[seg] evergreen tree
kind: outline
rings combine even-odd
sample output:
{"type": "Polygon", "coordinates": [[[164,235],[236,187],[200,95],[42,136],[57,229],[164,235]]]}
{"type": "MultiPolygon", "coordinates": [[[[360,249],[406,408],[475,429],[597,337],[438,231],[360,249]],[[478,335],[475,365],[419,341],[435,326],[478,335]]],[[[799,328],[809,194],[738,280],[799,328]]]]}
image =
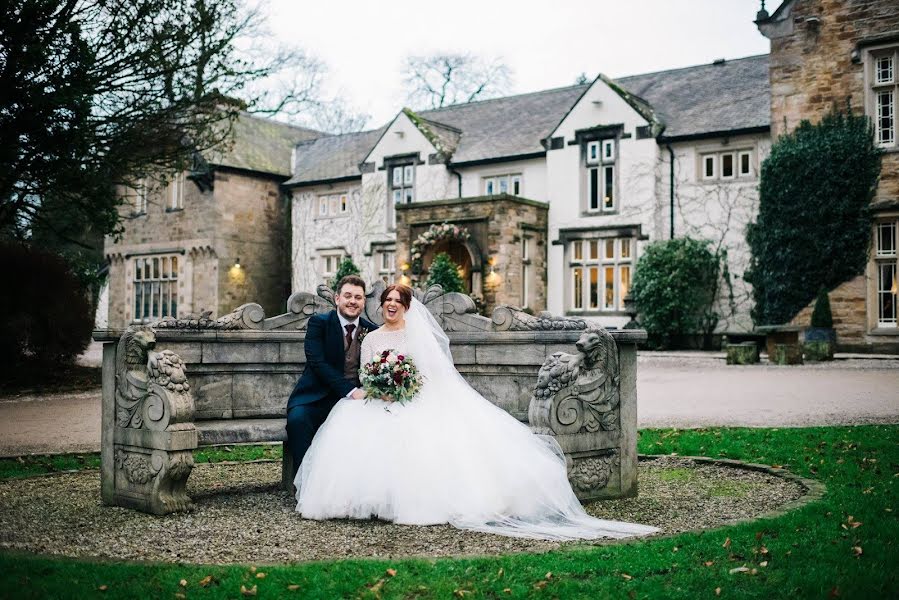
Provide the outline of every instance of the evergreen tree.
{"type": "Polygon", "coordinates": [[[445,292],[463,292],[464,288],[463,282],[458,270],[459,268],[452,260],[447,253],[438,253],[429,268],[429,276],[427,282],[428,287],[437,284],[441,285],[445,292]]]}
{"type": "Polygon", "coordinates": [[[345,257],[340,264],[336,273],[330,284],[332,289],[337,293],[337,285],[343,277],[350,275],[360,275],[360,269],[355,264],[350,257],[345,257]]]}

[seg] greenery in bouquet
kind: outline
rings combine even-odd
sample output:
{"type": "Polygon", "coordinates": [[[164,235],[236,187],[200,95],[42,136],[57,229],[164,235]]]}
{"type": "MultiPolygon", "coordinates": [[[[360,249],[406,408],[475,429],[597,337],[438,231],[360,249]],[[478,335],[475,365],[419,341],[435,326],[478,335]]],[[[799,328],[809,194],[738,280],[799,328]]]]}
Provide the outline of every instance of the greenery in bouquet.
{"type": "Polygon", "coordinates": [[[369,398],[381,398],[403,404],[413,398],[422,385],[422,378],[410,357],[399,353],[395,350],[388,349],[375,356],[361,368],[360,379],[364,390],[369,398]]]}

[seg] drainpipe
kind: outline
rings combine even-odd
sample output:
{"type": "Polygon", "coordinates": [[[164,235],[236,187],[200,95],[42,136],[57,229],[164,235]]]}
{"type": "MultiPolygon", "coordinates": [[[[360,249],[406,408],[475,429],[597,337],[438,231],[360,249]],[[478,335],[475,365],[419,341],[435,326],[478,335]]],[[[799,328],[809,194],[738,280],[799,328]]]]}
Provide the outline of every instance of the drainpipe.
{"type": "Polygon", "coordinates": [[[674,218],[675,196],[675,189],[674,185],[675,181],[675,159],[673,150],[670,144],[666,144],[669,153],[670,163],[669,183],[670,193],[670,212],[669,216],[670,220],[670,239],[674,239],[674,218]]]}
{"type": "Polygon", "coordinates": [[[451,174],[455,175],[458,179],[458,198],[461,199],[462,197],[462,178],[461,174],[452,167],[451,163],[447,162],[447,167],[451,174]]]}

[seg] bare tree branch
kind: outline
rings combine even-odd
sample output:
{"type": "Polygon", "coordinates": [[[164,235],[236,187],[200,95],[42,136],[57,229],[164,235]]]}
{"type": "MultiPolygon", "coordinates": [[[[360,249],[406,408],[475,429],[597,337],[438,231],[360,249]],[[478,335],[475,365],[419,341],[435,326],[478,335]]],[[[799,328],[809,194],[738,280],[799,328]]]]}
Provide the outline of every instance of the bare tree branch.
{"type": "Polygon", "coordinates": [[[463,54],[448,53],[428,56],[411,56],[406,59],[404,71],[404,79],[408,92],[407,99],[411,106],[427,106],[432,109],[459,103],[465,103],[497,96],[507,93],[511,87],[512,75],[511,69],[498,58],[487,60],[467,53],[463,54]]]}

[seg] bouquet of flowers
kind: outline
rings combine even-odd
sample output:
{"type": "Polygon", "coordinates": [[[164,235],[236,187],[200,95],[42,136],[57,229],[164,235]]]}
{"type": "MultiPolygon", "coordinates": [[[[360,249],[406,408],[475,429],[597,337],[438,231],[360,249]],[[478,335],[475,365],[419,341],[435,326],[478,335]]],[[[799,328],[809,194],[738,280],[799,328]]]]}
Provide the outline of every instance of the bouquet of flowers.
{"type": "Polygon", "coordinates": [[[410,357],[400,354],[396,351],[388,349],[375,356],[368,362],[362,366],[360,373],[360,381],[366,394],[372,398],[385,398],[403,404],[411,399],[422,386],[422,378],[410,357]]]}

